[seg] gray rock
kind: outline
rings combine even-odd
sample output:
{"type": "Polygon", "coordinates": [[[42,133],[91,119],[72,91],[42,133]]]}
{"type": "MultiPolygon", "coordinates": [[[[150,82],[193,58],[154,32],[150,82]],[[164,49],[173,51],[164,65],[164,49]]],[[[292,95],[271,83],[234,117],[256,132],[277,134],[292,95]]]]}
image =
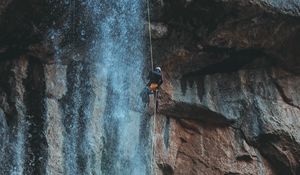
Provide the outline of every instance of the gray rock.
{"type": "Polygon", "coordinates": [[[9,112],[10,108],[8,103],[7,100],[7,95],[0,87],[0,108],[2,108],[4,112],[9,112]]]}
{"type": "Polygon", "coordinates": [[[257,0],[259,1],[254,1],[254,2],[259,4],[273,9],[282,13],[291,15],[296,16],[300,16],[300,1],[298,0],[257,0]]]}
{"type": "Polygon", "coordinates": [[[0,3],[0,15],[4,12],[6,8],[12,1],[13,0],[2,0],[0,3]]]}
{"type": "Polygon", "coordinates": [[[252,4],[257,5],[261,8],[265,9],[265,10],[274,12],[274,13],[278,12],[284,14],[286,14],[294,16],[299,16],[300,14],[300,1],[298,0],[245,0],[247,1],[243,0],[220,0],[226,3],[236,3],[243,6],[249,6],[249,4],[252,4]]]}
{"type": "Polygon", "coordinates": [[[67,90],[66,83],[66,76],[67,66],[63,65],[58,65],[54,64],[52,65],[46,65],[45,69],[46,83],[46,91],[47,95],[58,99],[62,98],[65,94],[67,90]]]}
{"type": "MultiPolygon", "coordinates": [[[[2,109],[0,107],[0,136],[1,134],[0,143],[0,153],[1,155],[5,155],[5,147],[8,142],[8,133],[9,133],[7,124],[6,120],[5,115],[2,109]]],[[[3,161],[1,160],[2,156],[0,156],[0,162],[3,161]]]]}
{"type": "Polygon", "coordinates": [[[47,171],[46,169],[48,175],[55,174],[64,174],[64,156],[63,151],[64,143],[64,139],[63,135],[65,131],[64,128],[62,121],[62,113],[60,109],[59,104],[56,99],[46,99],[46,107],[47,111],[46,115],[47,117],[46,124],[47,122],[47,127],[45,131],[45,135],[47,140],[48,146],[48,154],[47,171]]]}
{"type": "Polygon", "coordinates": [[[155,39],[160,39],[166,37],[168,33],[168,29],[167,25],[166,25],[162,23],[152,23],[151,26],[152,37],[155,39]]]}

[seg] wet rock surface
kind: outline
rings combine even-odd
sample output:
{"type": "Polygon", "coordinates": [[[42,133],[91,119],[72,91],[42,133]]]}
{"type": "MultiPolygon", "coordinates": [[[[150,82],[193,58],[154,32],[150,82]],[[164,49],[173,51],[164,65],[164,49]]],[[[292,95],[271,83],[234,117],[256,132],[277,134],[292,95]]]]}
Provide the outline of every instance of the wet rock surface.
{"type": "MultiPolygon", "coordinates": [[[[2,109],[0,109],[0,133],[2,137],[1,138],[0,142],[1,152],[0,150],[1,154],[4,154],[4,152],[6,145],[8,137],[7,133],[8,129],[6,120],[5,115],[2,109]]],[[[1,162],[3,161],[2,159],[1,162]]]]}
{"type": "MultiPolygon", "coordinates": [[[[0,151],[0,174],[112,174],[119,174],[123,172],[122,166],[129,167],[125,173],[130,174],[142,171],[148,174],[152,171],[145,162],[149,160],[149,153],[145,153],[144,147],[150,147],[150,143],[146,140],[149,135],[149,121],[142,123],[142,120],[132,120],[137,118],[141,119],[142,113],[129,109],[131,119],[119,119],[126,116],[116,116],[125,109],[122,109],[115,114],[113,106],[121,94],[116,94],[112,80],[108,83],[107,79],[113,79],[114,72],[110,73],[100,68],[107,66],[99,58],[99,50],[112,51],[107,47],[113,39],[107,37],[107,43],[102,43],[103,35],[99,36],[101,31],[99,27],[107,16],[120,15],[124,12],[116,13],[111,8],[121,9],[124,4],[108,2],[68,0],[64,1],[32,0],[9,0],[0,2],[0,132],[1,136],[0,151]],[[140,124],[148,127],[146,135],[140,136],[140,124]],[[127,127],[137,131],[123,132],[120,126],[127,127]],[[118,117],[110,121],[105,116],[118,117]],[[123,152],[132,151],[125,154],[118,153],[116,150],[123,152]],[[131,138],[135,143],[128,142],[127,138],[131,138]],[[112,167],[114,161],[120,162],[112,167]],[[138,165],[144,165],[137,168],[133,167],[138,165]],[[110,94],[114,94],[114,98],[111,98],[110,94]],[[105,7],[107,11],[102,11],[105,7]]],[[[138,34],[135,26],[130,23],[139,22],[135,18],[124,27],[122,21],[116,20],[114,25],[120,25],[114,32],[109,29],[105,32],[118,33],[121,28],[131,30],[132,35],[138,34]]],[[[121,36],[128,37],[122,41],[128,45],[128,50],[133,48],[131,41],[138,41],[135,37],[121,36]]],[[[139,72],[136,76],[140,77],[141,71],[133,65],[135,71],[139,72]]],[[[133,99],[134,95],[128,86],[128,91],[133,99]]],[[[122,19],[133,15],[122,15],[122,19]]],[[[135,106],[140,103],[137,98],[135,106]]],[[[124,11],[133,12],[123,8],[124,11]]],[[[131,8],[130,4],[125,8],[131,8]]],[[[140,11],[136,11],[137,16],[140,11]]],[[[128,96],[122,100],[127,100],[128,96]]],[[[109,23],[109,19],[105,19],[109,23]]],[[[131,59],[135,59],[132,55],[131,59]]]]}

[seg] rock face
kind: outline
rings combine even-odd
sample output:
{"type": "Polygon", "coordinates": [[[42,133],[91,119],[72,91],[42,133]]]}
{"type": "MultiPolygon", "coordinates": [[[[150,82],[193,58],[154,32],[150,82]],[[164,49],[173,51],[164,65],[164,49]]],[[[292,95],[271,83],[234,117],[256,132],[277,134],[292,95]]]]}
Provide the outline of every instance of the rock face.
{"type": "MultiPolygon", "coordinates": [[[[107,114],[114,115],[114,109],[125,111],[121,108],[109,108],[115,104],[112,98],[117,99],[119,87],[112,88],[112,81],[118,77],[111,78],[104,67],[105,61],[96,62],[99,55],[94,54],[101,44],[95,41],[96,36],[111,41],[100,34],[99,21],[105,21],[106,15],[115,12],[123,13],[119,5],[116,11],[111,10],[111,1],[64,1],[60,2],[41,0],[2,0],[0,6],[0,174],[108,174],[112,172],[130,174],[148,174],[169,175],[173,174],[190,175],[212,174],[229,175],[300,175],[300,62],[299,58],[300,24],[300,3],[295,0],[151,0],[152,23],[150,27],[152,32],[155,63],[163,68],[164,82],[160,92],[158,113],[156,118],[148,116],[139,107],[139,100],[125,104],[132,107],[127,111],[132,118],[102,118],[107,114]],[[118,126],[126,124],[133,129],[129,132],[118,130],[118,126]],[[154,154],[151,155],[151,138],[154,138],[154,154]],[[150,169],[150,159],[153,160],[153,170],[150,169]],[[136,161],[148,164],[144,168],[136,161]],[[128,167],[132,167],[123,172],[122,167],[128,167]],[[123,159],[116,159],[119,153],[123,159]],[[154,133],[149,132],[155,127],[154,133]],[[151,122],[155,119],[155,125],[151,122]]],[[[116,45],[129,44],[124,40],[114,45],[103,44],[118,53],[116,45]]],[[[128,96],[133,97],[139,92],[130,91],[128,96]]],[[[126,89],[139,89],[139,87],[128,85],[126,89]]],[[[137,69],[136,74],[144,74],[137,69]]],[[[131,53],[137,50],[126,49],[131,53]]],[[[124,70],[133,72],[125,66],[124,70]]],[[[138,41],[133,36],[131,41],[138,41]]],[[[125,60],[123,65],[130,65],[125,60]]]]}
{"type": "Polygon", "coordinates": [[[299,94],[300,90],[298,86],[300,80],[299,71],[298,49],[293,46],[299,44],[297,40],[299,32],[300,21],[298,17],[299,2],[293,1],[165,1],[161,3],[154,4],[156,12],[154,16],[155,22],[168,27],[168,34],[163,39],[156,38],[154,53],[157,63],[164,68],[164,83],[162,90],[159,109],[161,115],[157,117],[156,155],[157,169],[158,174],[299,174],[300,163],[299,150],[300,112],[299,94]]]}
{"type": "Polygon", "coordinates": [[[143,59],[138,60],[143,54],[141,45],[143,34],[143,26],[135,27],[143,22],[139,2],[125,4],[115,1],[69,1],[30,0],[26,1],[11,0],[0,2],[0,135],[0,174],[47,174],[51,175],[78,174],[150,174],[151,170],[149,166],[151,142],[148,141],[150,125],[149,121],[142,118],[143,112],[141,99],[137,98],[133,90],[138,91],[142,89],[144,85],[142,79],[143,59]],[[125,81],[119,82],[130,79],[139,81],[135,84],[129,84],[125,81]],[[144,126],[142,134],[140,125],[144,126]],[[106,8],[111,11],[101,11],[106,8]],[[127,59],[132,59],[129,64],[127,59]]]}
{"type": "MultiPolygon", "coordinates": [[[[0,149],[1,155],[5,154],[4,153],[5,149],[4,149],[6,144],[7,144],[8,135],[7,132],[8,130],[7,123],[6,121],[4,112],[3,112],[1,108],[0,113],[0,122],[1,126],[0,128],[1,128],[0,132],[2,137],[1,136],[0,145],[1,151],[0,149]]],[[[5,160],[3,160],[3,157],[1,157],[0,161],[1,161],[2,164],[5,160]]]]}
{"type": "Polygon", "coordinates": [[[157,127],[157,132],[159,133],[159,137],[157,137],[157,147],[159,147],[157,156],[158,160],[158,167],[162,173],[158,174],[204,174],[208,175],[213,174],[272,174],[276,173],[271,168],[269,163],[261,156],[258,150],[248,145],[241,135],[232,128],[230,127],[220,127],[212,126],[206,123],[182,120],[175,120],[171,118],[163,118],[163,116],[158,116],[161,117],[158,121],[160,123],[157,127]]]}

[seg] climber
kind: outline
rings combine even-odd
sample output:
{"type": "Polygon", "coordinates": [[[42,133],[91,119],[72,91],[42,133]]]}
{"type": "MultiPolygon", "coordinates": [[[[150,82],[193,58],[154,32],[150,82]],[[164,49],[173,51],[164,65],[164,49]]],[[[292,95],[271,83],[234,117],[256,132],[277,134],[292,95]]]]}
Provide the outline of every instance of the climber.
{"type": "Polygon", "coordinates": [[[157,95],[158,90],[161,85],[163,82],[162,78],[161,69],[160,67],[156,67],[154,70],[150,71],[148,77],[149,81],[146,86],[146,88],[142,91],[140,95],[145,105],[148,104],[149,104],[149,95],[153,94],[157,95]]]}
{"type": "Polygon", "coordinates": [[[154,70],[150,71],[148,77],[149,81],[147,85],[147,86],[149,90],[149,94],[152,94],[157,91],[163,82],[162,78],[161,69],[160,67],[156,67],[154,70]]]}

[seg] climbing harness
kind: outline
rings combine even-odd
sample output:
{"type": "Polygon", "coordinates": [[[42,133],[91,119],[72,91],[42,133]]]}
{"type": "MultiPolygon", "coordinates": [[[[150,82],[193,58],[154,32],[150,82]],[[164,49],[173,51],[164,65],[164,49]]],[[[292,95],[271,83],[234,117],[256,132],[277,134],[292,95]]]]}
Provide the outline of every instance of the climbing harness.
{"type": "Polygon", "coordinates": [[[156,83],[151,83],[150,87],[149,87],[151,91],[155,92],[156,90],[157,92],[158,84],[156,83]]]}
{"type": "MultiPolygon", "coordinates": [[[[158,90],[154,91],[154,110],[153,121],[152,138],[152,152],[153,154],[151,158],[151,169],[154,173],[151,174],[156,174],[155,167],[155,153],[156,137],[156,133],[155,135],[156,129],[156,121],[157,103],[157,91],[158,90]]],[[[152,72],[154,69],[153,52],[152,45],[152,41],[151,24],[150,7],[150,0],[147,0],[147,4],[148,18],[148,28],[149,34],[150,52],[151,66],[152,72]]]]}

